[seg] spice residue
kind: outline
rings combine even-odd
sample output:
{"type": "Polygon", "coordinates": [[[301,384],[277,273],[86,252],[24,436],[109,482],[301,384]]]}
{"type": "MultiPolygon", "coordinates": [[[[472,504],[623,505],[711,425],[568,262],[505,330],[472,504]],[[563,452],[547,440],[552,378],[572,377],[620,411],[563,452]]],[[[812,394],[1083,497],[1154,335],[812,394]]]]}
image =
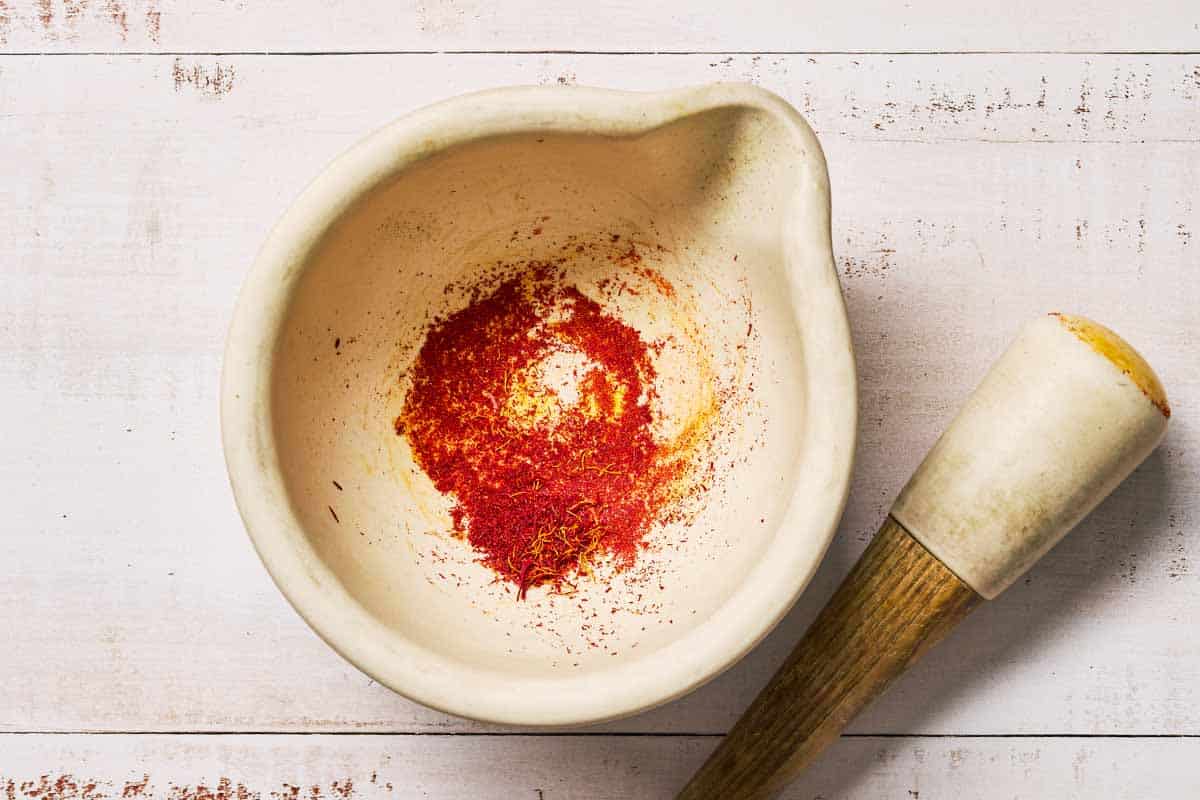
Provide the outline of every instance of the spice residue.
{"type": "Polygon", "coordinates": [[[432,324],[409,374],[412,382],[394,430],[408,437],[416,461],[440,491],[454,500],[451,515],[454,532],[474,546],[483,564],[514,585],[521,600],[535,586],[571,594],[580,575],[588,577],[602,560],[621,570],[633,564],[650,528],[670,517],[672,505],[690,491],[687,481],[703,431],[687,424],[673,438],[660,434],[652,347],[632,327],[564,279],[566,274],[550,263],[532,263],[488,292],[477,288],[468,306],[432,324]]]}

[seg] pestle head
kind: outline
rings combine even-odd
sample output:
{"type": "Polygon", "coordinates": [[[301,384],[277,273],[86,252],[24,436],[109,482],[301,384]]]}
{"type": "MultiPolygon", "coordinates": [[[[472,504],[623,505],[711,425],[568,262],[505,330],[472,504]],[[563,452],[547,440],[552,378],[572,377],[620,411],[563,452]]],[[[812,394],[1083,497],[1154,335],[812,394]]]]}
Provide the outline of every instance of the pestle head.
{"type": "Polygon", "coordinates": [[[995,597],[1037,561],[1147,457],[1164,435],[1171,410],[1161,383],[1142,356],[1114,332],[1086,318],[1054,313],[1028,323],[978,386],[899,495],[892,510],[893,517],[964,582],[985,598],[995,597]]]}

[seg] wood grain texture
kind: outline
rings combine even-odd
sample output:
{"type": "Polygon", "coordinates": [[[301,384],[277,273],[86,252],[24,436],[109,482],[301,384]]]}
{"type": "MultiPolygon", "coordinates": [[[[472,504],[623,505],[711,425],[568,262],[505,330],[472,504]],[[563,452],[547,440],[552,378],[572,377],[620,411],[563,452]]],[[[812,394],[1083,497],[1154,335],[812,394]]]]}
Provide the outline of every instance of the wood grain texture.
{"type": "Polygon", "coordinates": [[[1158,0],[1135,4],[1085,0],[994,6],[938,0],[901,6],[882,0],[851,0],[841,3],[784,4],[771,0],[749,0],[735,10],[717,0],[649,5],[631,0],[594,0],[588,3],[560,3],[550,7],[532,0],[491,3],[480,0],[427,0],[346,2],[267,0],[252,3],[215,0],[7,0],[0,8],[0,45],[10,52],[232,52],[477,51],[556,50],[615,52],[712,51],[1179,51],[1200,49],[1200,12],[1187,0],[1158,0]]]}
{"type": "Polygon", "coordinates": [[[1200,55],[708,55],[458,54],[298,57],[195,54],[309,47],[403,49],[417,41],[503,50],[522,40],[546,49],[756,49],[962,49],[1195,50],[1192,4],[1055,3],[993,11],[938,2],[913,9],[830,4],[765,23],[756,5],[713,23],[716,5],[602,6],[603,24],[581,28],[579,7],[541,16],[520,5],[467,8],[456,32],[409,6],[332,3],[72,3],[83,11],[70,22],[65,3],[6,0],[0,51],[188,51],[164,56],[0,57],[0,152],[5,158],[5,213],[0,214],[0,329],[8,342],[0,366],[0,406],[9,422],[0,452],[0,643],[0,731],[90,730],[94,735],[0,735],[0,774],[27,778],[70,771],[117,782],[150,773],[161,794],[226,775],[271,793],[278,785],[390,776],[398,797],[660,798],[678,790],[779,665],[863,548],[896,492],[1021,320],[1052,308],[1088,314],[1122,331],[1159,369],[1176,411],[1168,441],[1125,485],[1006,595],[978,610],[850,727],[904,738],[842,738],[784,796],[788,798],[1172,798],[1196,796],[1200,736],[1200,646],[1193,629],[1200,593],[1200,436],[1191,410],[1200,403],[1195,233],[1200,229],[1200,55]],[[463,735],[489,729],[423,709],[375,685],[321,645],[279,596],[252,553],[230,500],[218,440],[216,385],[228,316],[245,269],[276,215],[326,162],[368,131],[424,103],[497,84],[574,82],[638,90],[712,80],[750,80],[782,94],[814,121],[829,159],[834,187],[834,242],[852,321],[860,373],[861,441],[848,513],[824,563],[796,610],[743,662],[687,699],[581,737],[463,735]],[[335,731],[357,735],[224,735],[220,731],[335,731]],[[205,735],[124,735],[115,731],[202,731],[205,735]],[[126,10],[124,33],[104,9],[126,10]],[[148,35],[152,10],[160,13],[158,41],[148,35]]]}
{"type": "MultiPolygon", "coordinates": [[[[13,781],[13,800],[117,800],[127,783],[142,787],[142,800],[383,800],[665,800],[671,797],[718,743],[717,737],[676,736],[280,735],[23,735],[0,735],[0,793],[13,781]],[[51,789],[35,798],[31,793],[41,788],[43,774],[51,789]],[[228,780],[227,794],[221,794],[223,777],[228,780]]],[[[945,797],[978,800],[1175,800],[1200,795],[1199,739],[892,738],[843,738],[781,795],[781,800],[940,800],[945,797]]]]}
{"type": "Polygon", "coordinates": [[[799,606],[753,654],[715,682],[681,701],[602,731],[724,733],[772,674],[864,546],[904,481],[1020,322],[1050,308],[1084,313],[1115,327],[1156,365],[1177,410],[1167,442],[1123,487],[1009,593],[980,611],[851,727],[863,733],[1200,734],[1200,650],[1191,613],[1199,601],[1200,435],[1187,410],[1200,406],[1200,377],[1193,368],[1200,322],[1200,286],[1193,279],[1200,211],[1192,196],[1200,178],[1197,57],[865,56],[472,56],[3,58],[0,62],[0,129],[9,213],[0,216],[0,325],[11,348],[0,364],[8,431],[0,456],[0,494],[7,500],[0,544],[0,639],[15,643],[0,661],[0,730],[471,731],[482,727],[421,708],[371,683],[317,640],[278,595],[253,553],[231,502],[218,440],[217,380],[228,317],[245,270],[275,217],[325,163],[366,132],[423,103],[489,85],[567,80],[629,88],[665,87],[716,79],[752,79],[790,99],[814,121],[827,152],[834,186],[834,242],[852,323],[860,374],[860,450],[847,514],[828,556],[799,606]]]}
{"type": "Polygon", "coordinates": [[[860,711],[959,623],[983,600],[889,516],[865,551],[795,649],[700,770],[678,796],[680,800],[763,800],[773,796],[806,769],[860,711]]]}

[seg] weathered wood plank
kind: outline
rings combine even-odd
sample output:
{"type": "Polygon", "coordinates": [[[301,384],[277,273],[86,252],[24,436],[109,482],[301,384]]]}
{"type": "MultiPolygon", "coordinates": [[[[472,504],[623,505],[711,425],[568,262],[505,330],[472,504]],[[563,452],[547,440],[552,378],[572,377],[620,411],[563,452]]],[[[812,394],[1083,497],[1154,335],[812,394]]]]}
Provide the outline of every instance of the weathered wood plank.
{"type": "Polygon", "coordinates": [[[1010,6],[981,6],[944,0],[899,6],[882,0],[790,5],[767,0],[752,0],[735,7],[714,0],[680,3],[648,4],[622,0],[546,5],[529,0],[497,4],[473,0],[414,0],[396,4],[384,0],[229,3],[216,0],[7,0],[0,7],[0,44],[10,52],[165,51],[207,52],[520,50],[651,51],[1179,51],[1200,49],[1200,11],[1184,0],[1160,0],[1137,4],[1118,4],[1101,0],[1066,0],[1010,6]]]}
{"type": "Polygon", "coordinates": [[[835,241],[855,333],[862,387],[862,437],[854,488],[840,535],[802,604],[752,656],[709,686],[680,702],[606,730],[710,732],[724,731],[764,683],[880,523],[889,502],[964,396],[1025,317],[1056,307],[1108,322],[1147,355],[1165,382],[1177,415],[1164,447],[1017,588],[980,610],[855,726],[859,732],[1006,733],[1200,733],[1200,642],[1197,637],[1200,435],[1189,411],[1200,404],[1194,354],[1200,329],[1200,287],[1194,279],[1200,217],[1193,195],[1200,176],[1200,61],[1195,57],[1043,56],[771,57],[512,55],[474,56],[0,58],[0,139],[7,213],[0,215],[0,327],[9,343],[0,365],[0,407],[9,423],[0,456],[4,520],[0,525],[0,730],[475,730],[479,727],[417,707],[372,684],[322,645],[281,600],[255,558],[229,498],[218,438],[217,381],[225,329],[241,277],[272,220],[321,166],[364,133],[411,108],[453,93],[499,84],[574,81],[632,88],[746,77],[782,93],[807,112],[823,137],[834,182],[835,241]]]}
{"type": "MultiPolygon", "coordinates": [[[[532,800],[667,800],[717,743],[713,737],[367,736],[127,736],[0,736],[0,791],[13,781],[12,800],[43,800],[116,800],[129,785],[131,797],[179,800],[216,800],[233,797],[325,800],[518,798],[532,800]]],[[[1101,796],[1109,800],[1173,800],[1200,792],[1200,774],[1193,768],[1200,746],[1196,739],[864,739],[837,741],[817,764],[781,796],[781,800],[969,797],[975,800],[1082,800],[1101,796]]]]}

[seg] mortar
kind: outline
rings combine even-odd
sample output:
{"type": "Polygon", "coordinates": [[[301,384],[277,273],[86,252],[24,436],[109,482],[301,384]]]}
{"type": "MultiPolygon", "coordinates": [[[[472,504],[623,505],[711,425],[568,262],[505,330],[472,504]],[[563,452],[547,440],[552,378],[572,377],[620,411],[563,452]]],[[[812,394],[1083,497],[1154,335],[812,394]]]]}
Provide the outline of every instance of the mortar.
{"type": "Polygon", "coordinates": [[[239,299],[225,356],[221,427],[236,500],[255,547],[280,590],[320,636],[364,672],[412,700],[461,716],[518,725],[574,725],[629,715],[680,696],[734,664],[779,622],[808,583],[833,535],[845,500],[855,442],[856,394],[851,342],[831,250],[828,177],[819,144],[805,121],[783,100],[749,85],[716,85],[650,95],[571,87],[509,88],[465,96],[408,115],[368,137],[328,166],[283,215],[255,261],[239,299]],[[669,439],[692,425],[703,434],[693,459],[695,486],[678,512],[648,530],[634,565],[601,562],[567,592],[537,585],[523,598],[484,564],[469,540],[452,532],[453,499],[435,488],[395,421],[403,414],[415,360],[430,329],[530,263],[554,263],[558,282],[576,287],[655,346],[655,432],[669,439]]]}

